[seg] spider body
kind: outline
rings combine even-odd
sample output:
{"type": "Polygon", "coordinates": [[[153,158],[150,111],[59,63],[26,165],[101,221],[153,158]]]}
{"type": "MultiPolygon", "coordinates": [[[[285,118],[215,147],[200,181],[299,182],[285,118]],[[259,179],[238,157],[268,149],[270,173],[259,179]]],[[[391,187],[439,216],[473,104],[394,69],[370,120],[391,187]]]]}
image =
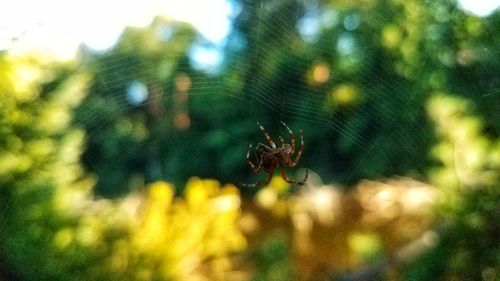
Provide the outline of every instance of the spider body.
{"type": "Polygon", "coordinates": [[[289,127],[283,122],[280,122],[283,124],[290,134],[291,144],[287,144],[281,136],[279,138],[282,146],[277,147],[274,141],[269,135],[267,130],[261,124],[257,123],[263,134],[270,146],[260,143],[255,148],[255,155],[260,164],[256,165],[250,160],[250,154],[252,147],[250,144],[246,158],[247,162],[254,172],[257,173],[264,172],[268,174],[266,181],[252,184],[244,184],[250,187],[267,185],[270,181],[276,168],[279,167],[282,178],[289,183],[300,184],[304,184],[308,176],[308,171],[307,169],[305,178],[301,181],[290,180],[287,176],[285,171],[285,167],[293,167],[297,165],[303,150],[303,140],[302,131],[300,129],[301,143],[294,160],[293,155],[295,151],[295,138],[293,133],[289,127]]]}

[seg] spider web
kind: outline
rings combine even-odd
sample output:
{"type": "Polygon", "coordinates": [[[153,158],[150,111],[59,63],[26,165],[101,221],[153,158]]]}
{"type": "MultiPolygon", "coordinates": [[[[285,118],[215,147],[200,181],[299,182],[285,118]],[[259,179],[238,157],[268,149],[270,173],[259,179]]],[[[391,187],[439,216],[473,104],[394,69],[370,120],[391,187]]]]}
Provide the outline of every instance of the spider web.
{"type": "MultiPolygon", "coordinates": [[[[328,99],[329,91],[313,83],[298,83],[292,79],[284,81],[284,89],[290,88],[286,84],[295,84],[295,91],[284,93],[271,87],[265,87],[253,89],[245,101],[251,103],[253,107],[264,107],[275,116],[274,120],[280,120],[295,121],[306,126],[307,130],[320,132],[319,137],[315,142],[318,147],[308,149],[309,163],[304,164],[311,169],[321,170],[320,175],[328,179],[335,179],[334,173],[342,164],[339,158],[332,157],[330,167],[315,167],[313,160],[319,157],[326,151],[320,147],[338,145],[339,136],[355,150],[362,155],[351,171],[344,171],[344,179],[350,180],[360,172],[356,171],[370,158],[384,157],[384,153],[377,153],[391,148],[383,147],[377,147],[376,143],[372,143],[368,140],[381,129],[379,124],[370,124],[371,128],[362,133],[348,120],[335,118],[342,114],[349,115],[350,106],[323,106],[328,99]],[[309,95],[313,98],[304,100],[300,95],[309,95]]],[[[358,68],[364,68],[369,62],[364,61],[361,48],[352,35],[360,29],[360,16],[354,11],[341,14],[341,10],[331,9],[323,10],[319,2],[303,2],[303,14],[297,15],[297,7],[292,4],[288,5],[276,6],[260,1],[257,5],[258,16],[257,33],[254,51],[258,57],[261,50],[267,50],[271,53],[286,52],[292,38],[285,37],[274,39],[279,44],[274,44],[268,40],[260,38],[260,34],[267,32],[286,35],[289,27],[288,18],[298,18],[294,26],[299,37],[312,49],[311,53],[318,55],[316,61],[329,64],[333,68],[335,64],[328,55],[321,55],[328,51],[346,56],[348,60],[355,60],[354,64],[358,64],[358,68]],[[337,29],[340,34],[335,34],[332,39],[332,44],[335,48],[324,49],[325,45],[317,44],[320,39],[317,33],[321,29],[337,29]],[[265,16],[274,10],[279,10],[279,16],[275,17],[265,16]]],[[[357,78],[347,74],[343,81],[355,81],[360,88],[369,88],[373,85],[388,89],[398,85],[392,85],[390,78],[376,71],[369,74],[361,73],[357,78]]],[[[307,69],[314,72],[314,61],[307,60],[302,63],[295,64],[288,71],[289,76],[295,76],[306,75],[307,69]]],[[[376,91],[376,100],[383,104],[392,98],[389,91],[376,91]]],[[[368,107],[362,107],[356,114],[377,117],[378,113],[368,107]]],[[[414,99],[410,95],[400,103],[403,108],[414,99]]],[[[388,119],[397,120],[402,112],[394,112],[388,119]]],[[[415,138],[420,138],[419,132],[415,132],[415,138]]],[[[312,77],[319,80],[330,78],[312,77]]],[[[257,82],[254,75],[250,81],[257,82]]],[[[321,84],[326,81],[315,81],[321,84]]],[[[400,161],[405,161],[403,155],[400,161]]],[[[288,68],[289,64],[281,67],[288,68]]],[[[328,68],[327,72],[334,71],[328,68]]],[[[330,76],[330,73],[322,75],[330,76]]]]}
{"type": "MultiPolygon", "coordinates": [[[[251,182],[265,176],[252,176],[250,167],[245,178],[232,178],[224,161],[233,161],[239,156],[242,164],[234,170],[243,169],[248,145],[265,141],[257,125],[248,125],[259,122],[265,126],[276,141],[278,136],[289,137],[280,121],[286,122],[299,139],[298,129],[304,130],[305,144],[303,157],[298,166],[316,172],[325,182],[338,181],[347,185],[364,178],[398,175],[422,176],[433,137],[428,135],[430,123],[426,118],[425,98],[439,86],[424,88],[405,73],[423,73],[420,69],[444,67],[450,58],[450,51],[443,51],[442,61],[434,63],[416,55],[416,62],[406,64],[402,59],[384,60],[396,55],[372,37],[383,35],[384,24],[393,27],[405,11],[403,6],[393,5],[393,10],[378,10],[372,7],[368,14],[361,5],[318,1],[244,1],[233,4],[232,31],[223,43],[212,43],[197,35],[187,49],[196,50],[172,64],[164,57],[166,63],[159,69],[156,60],[131,55],[128,51],[116,52],[97,62],[89,60],[88,68],[101,71],[91,90],[105,93],[100,99],[90,100],[83,105],[79,121],[88,125],[87,134],[89,139],[94,138],[94,145],[103,144],[102,132],[123,115],[133,118],[154,119],[155,109],[169,115],[175,127],[163,127],[154,122],[159,129],[147,132],[152,135],[163,130],[155,139],[159,142],[173,134],[176,138],[192,145],[180,158],[186,163],[197,162],[192,175],[218,178],[224,181],[251,182]],[[223,56],[222,63],[208,66],[196,61],[196,55],[223,56]],[[213,150],[220,150],[221,144],[228,148],[223,158],[213,150]],[[205,116],[199,108],[205,106],[211,109],[205,116]],[[192,159],[193,155],[204,155],[204,159],[192,159]],[[399,68],[399,72],[389,71],[388,67],[399,68]],[[151,71],[137,74],[139,68],[151,71]],[[198,149],[207,147],[212,149],[200,152],[198,149]],[[150,113],[134,115],[141,110],[150,113]],[[155,96],[155,91],[164,93],[155,96]],[[179,102],[186,97],[186,103],[179,102]]],[[[498,105],[499,79],[469,76],[469,80],[461,84],[470,90],[478,86],[482,89],[473,93],[485,104],[498,105]]],[[[154,177],[169,180],[173,175],[165,169],[158,168],[169,154],[157,146],[153,145],[135,154],[146,154],[144,162],[154,177]]],[[[152,33],[170,49],[169,40],[190,41],[192,34],[183,34],[176,23],[166,22],[158,25],[152,33]]],[[[421,40],[433,35],[438,42],[444,35],[443,31],[428,24],[429,33],[422,32],[421,40]]],[[[98,169],[100,164],[91,156],[85,154],[84,159],[90,169],[98,169]]],[[[456,7],[436,4],[436,18],[441,9],[449,9],[448,14],[461,11],[456,7]]],[[[495,52],[489,46],[477,52],[478,56],[491,57],[495,52]]],[[[124,158],[113,158],[115,166],[133,165],[124,158]]],[[[140,134],[140,128],[133,128],[129,121],[117,127],[129,127],[129,132],[140,134]]],[[[417,79],[428,79],[429,83],[444,78],[431,75],[417,79]]],[[[296,179],[301,177],[289,169],[289,176],[296,179]]],[[[498,135],[492,120],[488,126],[498,135]]],[[[173,51],[171,57],[184,55],[173,51]]],[[[128,147],[118,139],[119,147],[128,147]]],[[[182,160],[169,165],[183,165],[182,160]]],[[[459,75],[447,79],[461,79],[459,75]]]]}

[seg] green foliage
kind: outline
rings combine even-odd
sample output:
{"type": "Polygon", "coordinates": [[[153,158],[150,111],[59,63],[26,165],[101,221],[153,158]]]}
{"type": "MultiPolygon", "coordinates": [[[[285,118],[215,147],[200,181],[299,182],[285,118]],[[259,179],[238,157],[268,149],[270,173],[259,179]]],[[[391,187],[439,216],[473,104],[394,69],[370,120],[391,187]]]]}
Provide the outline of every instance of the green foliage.
{"type": "MultiPolygon", "coordinates": [[[[264,124],[274,137],[287,135],[279,121],[284,120],[293,130],[304,129],[305,149],[300,165],[316,171],[323,180],[350,184],[364,178],[377,178],[395,175],[427,176],[444,194],[438,213],[443,228],[437,248],[427,253],[404,273],[409,280],[489,278],[498,271],[498,216],[500,155],[498,85],[500,69],[500,12],[481,19],[459,10],[455,1],[320,1],[313,8],[305,1],[275,1],[240,1],[241,12],[235,19],[225,52],[225,62],[219,73],[207,73],[193,69],[189,60],[190,48],[204,41],[191,26],[158,18],[147,28],[127,28],[115,46],[102,54],[82,49],[82,60],[86,73],[73,64],[57,65],[40,57],[17,57],[0,54],[0,275],[8,266],[8,278],[26,280],[188,280],[194,276],[224,280],[231,267],[230,253],[242,251],[246,243],[236,227],[239,204],[238,192],[233,186],[220,188],[218,182],[190,179],[193,175],[215,178],[223,182],[246,182],[251,172],[244,159],[248,144],[263,141],[256,122],[264,124]],[[303,38],[296,27],[309,12],[323,19],[331,16],[329,24],[321,23],[314,41],[303,38]],[[99,197],[124,197],[115,201],[93,200],[92,186],[99,197]],[[139,195],[144,183],[152,183],[145,194],[139,195]],[[131,96],[131,87],[139,85],[138,96],[131,96]],[[344,24],[357,18],[357,27],[344,24]],[[165,179],[183,188],[175,190],[165,179]]],[[[293,277],[288,240],[275,236],[255,252],[257,270],[254,280],[289,280],[293,277]]],[[[374,239],[353,239],[367,262],[384,254],[374,239]]]]}
{"type": "Polygon", "coordinates": [[[435,155],[441,165],[433,170],[431,178],[441,189],[444,195],[440,210],[443,226],[438,246],[426,254],[408,270],[407,276],[408,280],[450,279],[457,278],[461,280],[494,280],[495,272],[499,272],[499,266],[500,248],[498,242],[498,226],[500,222],[498,215],[498,202],[500,202],[500,161],[500,142],[496,140],[489,140],[482,133],[483,129],[482,122],[478,117],[472,115],[470,103],[466,100],[446,95],[438,95],[429,102],[429,114],[433,119],[440,137],[440,142],[435,148],[435,155]]]}
{"type": "Polygon", "coordinates": [[[485,67],[498,68],[498,64],[481,57],[469,55],[484,47],[494,56],[498,32],[489,37],[483,35],[495,26],[495,17],[479,21],[461,12],[452,1],[431,2],[395,1],[376,1],[367,5],[363,2],[324,1],[317,12],[335,12],[333,24],[321,26],[316,40],[308,41],[301,37],[296,27],[311,7],[294,0],[272,3],[241,1],[241,12],[234,20],[234,28],[228,39],[224,63],[220,73],[211,75],[192,69],[188,57],[189,49],[201,41],[189,26],[158,19],[146,28],[126,30],[115,47],[104,54],[85,53],[85,61],[95,75],[90,94],[78,111],[77,122],[89,132],[89,145],[84,156],[85,165],[98,175],[97,193],[107,196],[117,196],[133,189],[131,178],[144,178],[147,183],[163,178],[178,184],[184,182],[193,174],[218,178],[223,181],[240,182],[252,173],[241,159],[248,144],[262,138],[255,122],[263,123],[272,132],[281,132],[280,120],[284,120],[295,130],[303,127],[306,150],[301,163],[321,174],[323,179],[352,184],[362,178],[377,178],[399,174],[423,175],[434,160],[428,156],[435,139],[425,108],[427,99],[436,91],[450,91],[469,96],[472,77],[484,77],[483,99],[476,101],[488,116],[495,115],[488,91],[496,91],[487,87],[495,82],[494,77],[482,74],[485,67]],[[126,97],[131,82],[140,82],[153,94],[140,104],[131,104],[126,97]],[[177,85],[182,77],[188,79],[186,101],[180,102],[177,85]],[[359,26],[348,30],[343,22],[355,18],[359,26]],[[188,127],[180,128],[177,123],[180,117],[188,118],[188,127]],[[350,41],[353,47],[347,51],[340,47],[350,41]],[[317,76],[320,71],[327,74],[324,79],[317,76]],[[168,37],[161,35],[168,29],[168,37]]]}
{"type": "MultiPolygon", "coordinates": [[[[88,149],[83,158],[84,164],[95,172],[99,179],[95,190],[100,194],[113,197],[125,194],[130,191],[130,180],[137,176],[144,177],[149,183],[166,177],[158,176],[157,166],[164,162],[163,156],[171,151],[166,149],[177,134],[172,132],[175,128],[173,120],[176,115],[171,111],[176,106],[169,105],[174,97],[165,95],[164,89],[170,90],[174,88],[179,66],[185,64],[186,54],[195,37],[193,29],[187,24],[170,22],[158,17],[153,22],[148,29],[138,28],[127,28],[112,51],[102,54],[94,54],[90,51],[84,51],[84,63],[88,64],[93,75],[93,83],[90,87],[90,92],[76,112],[75,122],[88,131],[88,149]],[[127,96],[132,83],[138,83],[148,89],[149,99],[146,103],[136,104],[130,101],[131,97],[127,96]]],[[[193,174],[183,173],[185,180],[193,174]]],[[[182,167],[177,163],[173,163],[174,167],[182,167]]]]}
{"type": "Polygon", "coordinates": [[[71,127],[72,109],[83,99],[89,79],[85,73],[73,71],[72,66],[56,65],[40,58],[3,56],[0,59],[0,117],[1,122],[0,161],[0,276],[14,280],[201,280],[205,278],[224,281],[232,267],[230,255],[244,249],[246,243],[236,224],[239,215],[240,201],[238,190],[233,186],[222,186],[215,180],[190,179],[183,199],[174,199],[174,186],[160,181],[147,187],[148,195],[131,194],[119,201],[94,200],[90,192],[94,181],[84,173],[80,160],[84,135],[82,131],[71,127]],[[53,80],[57,73],[65,79],[53,80]]]}
{"type": "Polygon", "coordinates": [[[275,233],[270,235],[265,240],[254,253],[257,264],[256,274],[253,276],[252,281],[262,281],[266,280],[273,281],[277,281],[294,280],[294,271],[292,267],[290,254],[291,245],[284,234],[275,233]]]}
{"type": "Polygon", "coordinates": [[[26,280],[67,280],[71,275],[61,270],[68,267],[81,268],[81,260],[92,261],[86,253],[79,253],[76,248],[70,252],[65,252],[54,246],[54,238],[61,227],[75,225],[79,222],[71,213],[75,207],[71,204],[89,189],[92,183],[84,174],[79,162],[83,136],[82,131],[69,129],[71,118],[71,110],[83,97],[88,78],[84,73],[74,73],[65,79],[53,80],[53,76],[70,73],[69,67],[55,67],[41,58],[2,56],[0,60],[1,85],[0,114],[2,136],[0,146],[0,194],[2,205],[0,216],[1,257],[5,259],[14,278],[22,278],[26,280]]]}

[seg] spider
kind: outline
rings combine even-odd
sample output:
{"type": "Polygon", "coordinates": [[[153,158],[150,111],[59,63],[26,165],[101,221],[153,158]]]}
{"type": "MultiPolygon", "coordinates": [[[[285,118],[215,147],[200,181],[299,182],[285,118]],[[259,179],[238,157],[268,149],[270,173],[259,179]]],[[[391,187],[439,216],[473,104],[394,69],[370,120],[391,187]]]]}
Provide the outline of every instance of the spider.
{"type": "Polygon", "coordinates": [[[294,134],[290,128],[282,121],[281,122],[291,135],[291,144],[287,144],[281,136],[279,136],[281,146],[277,148],[275,143],[268,133],[267,129],[257,122],[257,124],[262,131],[264,136],[271,147],[259,142],[255,148],[255,153],[256,157],[259,162],[257,166],[250,160],[250,152],[252,148],[251,144],[246,156],[246,160],[249,165],[256,174],[263,172],[268,173],[266,181],[252,184],[244,184],[245,186],[250,187],[263,186],[268,184],[272,178],[275,168],[279,165],[281,176],[286,182],[300,185],[304,184],[308,176],[308,172],[307,168],[305,178],[301,181],[290,180],[287,176],[285,170],[285,166],[292,167],[296,166],[302,154],[304,144],[303,139],[302,130],[300,130],[301,143],[294,160],[292,157],[295,151],[295,139],[294,134]]]}

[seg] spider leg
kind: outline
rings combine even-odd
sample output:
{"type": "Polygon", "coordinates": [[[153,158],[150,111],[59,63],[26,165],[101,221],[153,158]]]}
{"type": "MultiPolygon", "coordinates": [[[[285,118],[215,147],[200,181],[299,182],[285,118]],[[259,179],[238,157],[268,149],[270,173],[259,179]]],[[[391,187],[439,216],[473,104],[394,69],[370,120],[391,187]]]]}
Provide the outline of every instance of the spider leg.
{"type": "Polygon", "coordinates": [[[247,152],[246,159],[246,160],[249,165],[255,173],[259,173],[262,169],[262,156],[261,158],[258,166],[254,166],[256,165],[250,160],[250,153],[252,146],[250,143],[249,148],[247,152]]]}
{"type": "Polygon", "coordinates": [[[251,184],[242,183],[243,186],[248,187],[252,187],[263,186],[268,185],[272,178],[274,171],[275,167],[274,166],[270,168],[268,174],[266,181],[262,182],[259,182],[251,184]]]}
{"type": "Polygon", "coordinates": [[[301,181],[292,180],[287,177],[286,172],[284,166],[280,164],[280,172],[283,179],[287,182],[293,184],[303,185],[306,181],[308,177],[308,169],[306,169],[306,174],[303,180],[301,181]]]}
{"type": "MultiPolygon", "coordinates": [[[[290,155],[293,155],[294,152],[296,147],[295,146],[295,141],[294,134],[291,129],[287,126],[285,122],[281,121],[279,121],[283,124],[290,134],[291,138],[291,148],[290,155]]],[[[281,140],[281,137],[280,138],[281,140]]]]}
{"type": "MultiPolygon", "coordinates": [[[[296,159],[292,161],[288,163],[287,163],[289,167],[293,167],[297,165],[297,164],[300,159],[301,155],[302,154],[304,145],[303,138],[302,130],[300,130],[300,134],[301,144],[298,150],[297,154],[295,158],[296,159]]],[[[292,144],[294,143],[292,140],[292,144]]]]}
{"type": "Polygon", "coordinates": [[[261,152],[263,151],[270,152],[273,150],[271,148],[262,143],[258,143],[255,149],[256,153],[257,151],[261,152]]]}
{"type": "Polygon", "coordinates": [[[257,124],[262,131],[265,137],[273,149],[277,148],[276,147],[275,143],[274,142],[270,136],[269,137],[268,130],[262,126],[258,121],[257,124]]]}
{"type": "Polygon", "coordinates": [[[259,161],[262,163],[259,164],[262,164],[263,160],[263,156],[265,152],[271,152],[272,150],[272,149],[264,144],[260,143],[258,143],[254,151],[255,157],[257,160],[260,159],[259,161]]]}
{"type": "Polygon", "coordinates": [[[279,138],[281,142],[281,146],[282,148],[285,147],[285,141],[284,140],[280,135],[279,138]]]}

